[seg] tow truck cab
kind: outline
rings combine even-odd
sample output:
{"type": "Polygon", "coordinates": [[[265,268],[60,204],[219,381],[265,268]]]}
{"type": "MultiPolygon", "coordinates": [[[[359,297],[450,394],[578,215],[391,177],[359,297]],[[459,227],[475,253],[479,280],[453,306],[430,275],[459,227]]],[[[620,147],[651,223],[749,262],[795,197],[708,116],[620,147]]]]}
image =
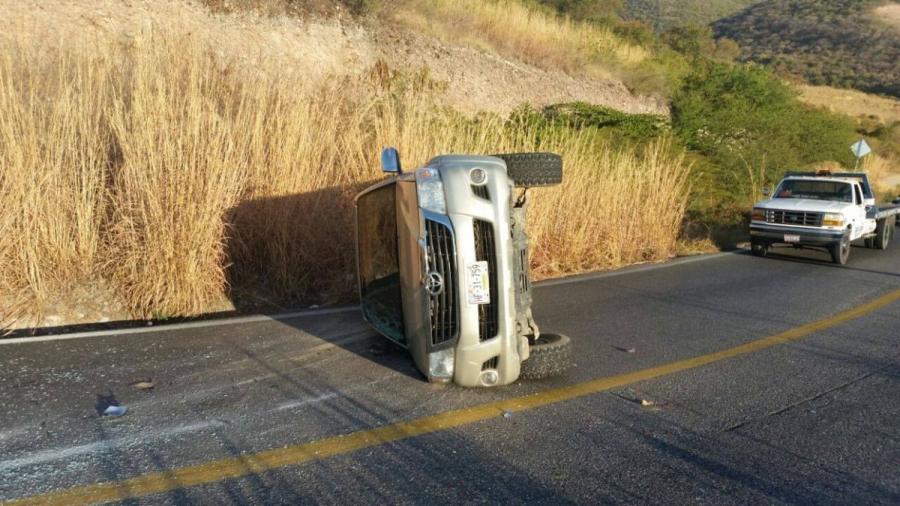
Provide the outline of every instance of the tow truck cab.
{"type": "Polygon", "coordinates": [[[822,248],[830,252],[834,263],[845,264],[848,258],[852,241],[864,239],[868,247],[878,247],[883,250],[893,234],[892,230],[898,208],[890,206],[879,209],[867,177],[866,173],[842,173],[819,172],[815,173],[788,173],[768,199],[755,204],[752,212],[750,228],[752,253],[763,257],[773,244],[786,244],[796,247],[822,248]]]}

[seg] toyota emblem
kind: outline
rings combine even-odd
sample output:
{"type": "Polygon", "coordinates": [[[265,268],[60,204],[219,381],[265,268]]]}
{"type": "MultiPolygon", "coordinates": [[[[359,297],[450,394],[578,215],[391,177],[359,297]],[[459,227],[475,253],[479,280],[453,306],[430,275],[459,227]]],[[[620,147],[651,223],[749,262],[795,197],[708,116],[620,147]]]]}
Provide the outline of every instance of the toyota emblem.
{"type": "Polygon", "coordinates": [[[443,292],[444,286],[444,280],[441,274],[433,271],[428,273],[425,280],[425,288],[428,293],[433,296],[439,295],[443,292]]]}

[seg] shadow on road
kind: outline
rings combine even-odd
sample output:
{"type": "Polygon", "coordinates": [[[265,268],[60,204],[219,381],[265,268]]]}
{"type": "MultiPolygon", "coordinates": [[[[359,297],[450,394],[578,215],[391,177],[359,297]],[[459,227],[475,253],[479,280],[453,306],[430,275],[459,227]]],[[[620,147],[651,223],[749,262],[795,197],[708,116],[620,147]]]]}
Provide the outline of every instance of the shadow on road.
{"type": "MultiPolygon", "coordinates": [[[[842,269],[854,271],[896,277],[900,277],[900,273],[891,272],[868,269],[853,266],[854,256],[851,251],[851,256],[848,265],[838,265],[831,262],[829,254],[818,250],[813,250],[808,248],[800,249],[789,247],[783,247],[779,248],[770,248],[766,257],[768,259],[812,265],[828,268],[842,269]],[[789,254],[789,252],[796,252],[798,251],[815,251],[822,254],[822,259],[808,258],[789,254]]],[[[853,245],[853,251],[859,251],[860,250],[869,252],[872,251],[860,246],[853,245]]],[[[751,255],[749,251],[740,254],[751,255]]]]}

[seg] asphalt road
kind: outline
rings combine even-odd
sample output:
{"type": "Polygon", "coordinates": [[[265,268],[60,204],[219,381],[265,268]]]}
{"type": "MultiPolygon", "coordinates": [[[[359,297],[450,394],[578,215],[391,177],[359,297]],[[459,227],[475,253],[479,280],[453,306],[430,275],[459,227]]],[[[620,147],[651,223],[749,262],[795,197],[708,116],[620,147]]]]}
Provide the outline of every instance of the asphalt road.
{"type": "MultiPolygon", "coordinates": [[[[506,399],[646,369],[739,346],[854,308],[900,290],[900,244],[883,253],[854,247],[848,267],[826,264],[824,253],[792,252],[764,260],[737,253],[543,284],[536,289],[535,314],[543,329],[567,333],[574,339],[576,366],[559,379],[473,390],[426,384],[403,352],[385,348],[353,311],[277,321],[73,340],[0,345],[0,501],[109,481],[128,504],[608,503],[783,503],[898,504],[900,493],[900,300],[891,302],[856,318],[833,322],[792,341],[696,367],[533,407],[459,422],[461,415],[445,415],[457,425],[449,428],[415,422],[419,435],[319,454],[305,443],[366,431],[442,413],[506,399]],[[259,452],[288,447],[286,460],[275,466],[257,467],[259,452]],[[98,416],[107,405],[119,403],[129,411],[118,419],[98,416]],[[183,488],[178,469],[194,469],[200,484],[183,488]],[[129,478],[154,473],[157,489],[129,478]],[[155,383],[150,391],[131,386],[139,380],[155,383]]],[[[90,497],[77,491],[62,502],[86,502],[90,497]]]]}

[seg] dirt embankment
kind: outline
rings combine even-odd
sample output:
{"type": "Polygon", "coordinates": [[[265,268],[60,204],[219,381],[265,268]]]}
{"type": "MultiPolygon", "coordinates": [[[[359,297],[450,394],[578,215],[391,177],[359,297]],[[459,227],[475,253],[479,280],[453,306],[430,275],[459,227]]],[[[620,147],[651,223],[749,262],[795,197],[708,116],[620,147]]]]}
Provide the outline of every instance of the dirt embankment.
{"type": "Polygon", "coordinates": [[[32,37],[58,39],[94,32],[117,36],[124,45],[162,29],[168,33],[213,41],[221,53],[243,59],[263,58],[280,60],[284,66],[302,70],[307,80],[298,86],[314,85],[324,79],[367,72],[381,59],[394,71],[412,72],[427,68],[430,77],[445,84],[444,103],[466,114],[489,112],[505,115],[523,103],[538,107],[560,102],[581,101],[608,106],[625,112],[668,114],[667,104],[659,97],[635,96],[620,80],[570,76],[560,71],[547,70],[488,52],[455,45],[396,26],[386,26],[374,19],[356,20],[347,16],[306,19],[288,16],[268,17],[249,14],[215,14],[202,6],[175,0],[162,0],[151,2],[126,2],[117,0],[67,1],[54,2],[52,7],[38,0],[0,0],[0,12],[6,20],[15,20],[28,26],[22,32],[32,37]]]}
{"type": "Polygon", "coordinates": [[[666,102],[658,97],[637,96],[631,93],[621,81],[569,76],[563,72],[546,70],[493,54],[465,47],[449,45],[436,39],[400,29],[378,29],[369,31],[375,49],[391,68],[404,69],[427,67],[434,79],[448,83],[444,97],[449,105],[469,114],[485,111],[505,114],[524,103],[539,107],[562,102],[581,101],[608,106],[628,113],[651,113],[668,115],[666,102]]]}

